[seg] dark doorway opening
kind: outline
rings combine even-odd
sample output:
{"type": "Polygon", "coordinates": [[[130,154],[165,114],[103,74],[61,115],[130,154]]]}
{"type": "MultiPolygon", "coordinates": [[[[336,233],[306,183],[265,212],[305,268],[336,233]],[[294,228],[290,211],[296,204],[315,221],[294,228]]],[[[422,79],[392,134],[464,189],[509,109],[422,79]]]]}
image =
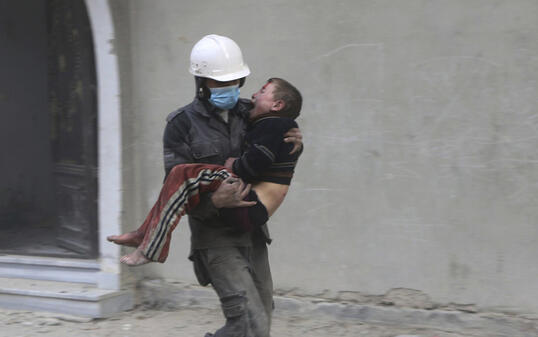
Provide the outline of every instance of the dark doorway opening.
{"type": "Polygon", "coordinates": [[[0,170],[2,177],[0,185],[0,253],[9,254],[94,258],[98,256],[97,195],[97,125],[96,82],[92,35],[88,15],[83,0],[44,0],[22,1],[0,0],[0,87],[0,170]]]}

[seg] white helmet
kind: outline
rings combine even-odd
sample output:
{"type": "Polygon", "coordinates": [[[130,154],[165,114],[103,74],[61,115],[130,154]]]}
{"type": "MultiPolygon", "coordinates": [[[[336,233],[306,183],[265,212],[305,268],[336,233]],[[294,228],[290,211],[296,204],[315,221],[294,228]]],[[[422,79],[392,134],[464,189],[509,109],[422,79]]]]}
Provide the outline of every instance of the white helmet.
{"type": "Polygon", "coordinates": [[[195,76],[213,79],[217,81],[229,81],[243,78],[249,75],[250,71],[248,66],[243,60],[242,53],[238,45],[230,38],[213,34],[205,36],[195,44],[191,52],[190,59],[191,62],[189,72],[195,76]]]}

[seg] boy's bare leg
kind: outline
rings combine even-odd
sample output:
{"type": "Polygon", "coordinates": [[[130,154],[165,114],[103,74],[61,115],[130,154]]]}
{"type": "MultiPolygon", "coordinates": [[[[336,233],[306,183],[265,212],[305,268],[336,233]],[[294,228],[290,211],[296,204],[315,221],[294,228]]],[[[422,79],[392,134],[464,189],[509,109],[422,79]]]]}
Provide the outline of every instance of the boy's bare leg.
{"type": "Polygon", "coordinates": [[[143,239],[143,234],[142,234],[137,231],[133,231],[128,233],[117,235],[112,235],[107,237],[107,240],[116,244],[121,245],[132,247],[137,247],[142,243],[143,239]]]}
{"type": "Polygon", "coordinates": [[[137,248],[135,251],[120,258],[120,262],[130,266],[137,266],[149,263],[151,261],[143,255],[142,250],[141,248],[137,248]]]}

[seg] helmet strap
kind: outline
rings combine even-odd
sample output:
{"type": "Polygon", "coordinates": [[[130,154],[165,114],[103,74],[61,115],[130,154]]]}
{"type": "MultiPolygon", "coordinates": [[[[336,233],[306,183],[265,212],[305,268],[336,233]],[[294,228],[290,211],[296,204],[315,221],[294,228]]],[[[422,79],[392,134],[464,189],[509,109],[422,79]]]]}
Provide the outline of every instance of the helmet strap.
{"type": "Polygon", "coordinates": [[[205,85],[205,78],[197,76],[195,76],[196,93],[195,91],[195,93],[196,97],[202,100],[206,100],[210,98],[211,94],[209,90],[205,85]]]}

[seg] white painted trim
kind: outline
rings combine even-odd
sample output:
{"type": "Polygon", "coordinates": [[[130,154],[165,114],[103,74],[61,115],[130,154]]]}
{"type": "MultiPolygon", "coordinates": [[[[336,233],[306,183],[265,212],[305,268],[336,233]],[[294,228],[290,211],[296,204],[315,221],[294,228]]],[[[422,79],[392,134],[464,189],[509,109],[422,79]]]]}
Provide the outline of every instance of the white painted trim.
{"type": "Polygon", "coordinates": [[[120,289],[120,267],[119,263],[120,251],[119,247],[106,241],[106,235],[121,233],[121,204],[122,200],[121,189],[122,176],[121,145],[121,127],[120,92],[118,62],[114,49],[115,33],[110,9],[107,0],[85,0],[93,33],[97,79],[98,115],[98,206],[99,245],[101,269],[101,277],[98,287],[109,289],[120,289]]]}
{"type": "Polygon", "coordinates": [[[3,264],[34,265],[71,268],[96,269],[100,267],[98,261],[94,260],[82,259],[64,258],[52,257],[36,256],[14,255],[4,255],[0,257],[0,265],[3,264]]]}
{"type": "Polygon", "coordinates": [[[95,260],[64,258],[52,257],[30,256],[6,255],[0,257],[0,275],[4,278],[15,278],[37,280],[44,280],[64,282],[72,282],[89,284],[93,286],[98,286],[101,274],[101,263],[95,260]]]}

